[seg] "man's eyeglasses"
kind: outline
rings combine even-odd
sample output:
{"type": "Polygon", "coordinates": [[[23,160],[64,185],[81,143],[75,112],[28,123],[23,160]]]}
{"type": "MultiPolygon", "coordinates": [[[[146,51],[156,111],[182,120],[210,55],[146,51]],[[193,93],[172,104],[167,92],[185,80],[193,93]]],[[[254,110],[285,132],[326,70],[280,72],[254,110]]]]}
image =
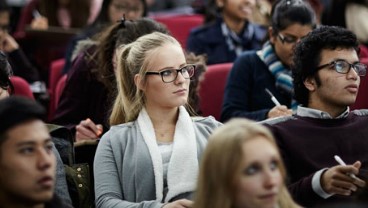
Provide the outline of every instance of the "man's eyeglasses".
{"type": "Polygon", "coordinates": [[[295,44],[299,39],[299,38],[291,36],[285,36],[280,33],[278,33],[278,37],[284,45],[284,43],[292,44],[295,44]]]}
{"type": "Polygon", "coordinates": [[[366,70],[367,66],[366,65],[361,63],[357,63],[351,64],[344,60],[335,60],[337,61],[333,61],[327,64],[322,65],[316,68],[319,69],[317,70],[324,68],[328,66],[328,67],[332,68],[337,72],[342,74],[346,74],[349,73],[350,69],[353,68],[358,75],[361,76],[365,76],[366,74],[366,70]]]}
{"type": "Polygon", "coordinates": [[[168,83],[172,82],[176,80],[179,72],[180,72],[185,79],[189,79],[194,75],[195,69],[195,65],[187,65],[179,69],[166,69],[156,72],[150,72],[152,71],[146,72],[146,75],[160,75],[164,83],[168,83]]]}

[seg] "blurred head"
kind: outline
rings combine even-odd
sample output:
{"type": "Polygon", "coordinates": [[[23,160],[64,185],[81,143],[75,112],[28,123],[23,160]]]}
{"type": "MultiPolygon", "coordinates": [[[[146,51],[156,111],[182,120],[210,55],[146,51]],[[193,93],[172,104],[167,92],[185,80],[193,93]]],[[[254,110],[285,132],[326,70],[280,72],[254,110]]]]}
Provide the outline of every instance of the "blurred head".
{"type": "Polygon", "coordinates": [[[208,144],[202,158],[197,190],[196,194],[195,208],[214,207],[214,208],[253,207],[274,207],[287,197],[288,200],[292,201],[288,195],[284,195],[285,189],[284,181],[285,177],[285,169],[273,137],[267,129],[259,124],[245,119],[233,119],[218,129],[210,136],[208,144]]]}
{"type": "Polygon", "coordinates": [[[305,1],[301,0],[280,0],[275,2],[272,8],[271,13],[271,27],[269,28],[269,32],[270,42],[273,44],[276,54],[283,64],[289,67],[292,63],[293,50],[296,43],[300,41],[300,39],[308,34],[316,25],[316,19],[315,14],[313,10],[309,4],[305,1]]]}
{"type": "Polygon", "coordinates": [[[45,109],[34,101],[27,98],[14,96],[0,100],[0,118],[8,118],[6,119],[0,119],[0,191],[0,203],[5,207],[34,207],[51,200],[54,192],[56,162],[54,153],[52,151],[52,143],[51,138],[45,125],[41,119],[46,115],[45,109]]]}
{"type": "Polygon", "coordinates": [[[176,108],[187,103],[190,78],[193,75],[195,66],[191,65],[187,65],[184,53],[180,45],[177,40],[170,36],[159,32],[155,32],[139,38],[134,42],[127,45],[118,53],[117,58],[118,59],[117,70],[118,93],[110,119],[110,125],[115,124],[114,116],[122,117],[115,111],[123,108],[122,116],[126,122],[132,121],[136,119],[140,111],[143,107],[156,108],[176,108]]]}
{"type": "MultiPolygon", "coordinates": [[[[136,20],[147,15],[147,6],[145,0],[111,0],[109,4],[108,5],[108,17],[111,23],[113,23],[119,20],[125,15],[125,18],[129,20],[136,20]]],[[[105,2],[104,1],[102,8],[104,10],[104,6],[105,2]]]]}
{"type": "Polygon", "coordinates": [[[252,13],[256,3],[256,0],[216,0],[216,4],[217,6],[220,10],[222,14],[222,16],[224,16],[231,20],[240,21],[248,20],[252,17],[252,13]]]}
{"type": "Polygon", "coordinates": [[[360,62],[358,57],[359,51],[358,42],[355,34],[348,30],[340,27],[326,26],[320,26],[299,42],[295,49],[294,64],[293,70],[295,97],[299,103],[308,107],[311,100],[311,94],[313,94],[313,99],[320,100],[327,104],[346,107],[354,102],[356,97],[360,79],[358,72],[345,63],[354,64],[360,62]],[[343,73],[339,72],[335,69],[348,69],[343,73]],[[324,67],[319,67],[324,65],[324,67]]]}
{"type": "Polygon", "coordinates": [[[8,63],[6,55],[1,51],[0,52],[0,100],[4,98],[10,96],[8,95],[14,91],[14,88],[11,82],[9,77],[12,75],[12,72],[10,64],[8,63]]]}
{"type": "Polygon", "coordinates": [[[111,26],[102,32],[98,38],[100,42],[96,52],[98,61],[98,72],[97,78],[112,92],[116,87],[116,82],[114,70],[114,66],[116,66],[116,58],[115,53],[116,49],[126,44],[130,43],[134,41],[141,36],[157,31],[163,33],[168,33],[167,28],[161,24],[149,18],[143,18],[133,21],[126,20],[124,21],[120,21],[111,26]]]}
{"type": "Polygon", "coordinates": [[[0,40],[2,40],[4,35],[8,33],[10,21],[10,8],[7,3],[6,0],[0,0],[0,40]]]}

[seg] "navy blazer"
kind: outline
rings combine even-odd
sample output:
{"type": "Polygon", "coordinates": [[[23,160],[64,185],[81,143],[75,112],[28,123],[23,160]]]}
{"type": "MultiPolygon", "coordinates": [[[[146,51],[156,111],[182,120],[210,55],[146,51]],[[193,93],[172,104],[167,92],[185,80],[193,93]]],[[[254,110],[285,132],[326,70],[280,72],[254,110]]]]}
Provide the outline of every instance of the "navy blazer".
{"type": "MultiPolygon", "coordinates": [[[[229,49],[224,36],[222,32],[221,25],[223,21],[222,17],[217,19],[217,20],[211,23],[195,28],[191,31],[187,41],[187,50],[196,54],[196,55],[203,54],[207,54],[207,64],[212,64],[232,62],[237,58],[235,51],[229,49]]],[[[253,27],[254,31],[253,35],[250,41],[246,41],[249,43],[244,47],[245,51],[247,50],[256,50],[261,49],[263,42],[264,42],[267,30],[264,26],[259,25],[248,22],[245,27],[253,27]]]]}

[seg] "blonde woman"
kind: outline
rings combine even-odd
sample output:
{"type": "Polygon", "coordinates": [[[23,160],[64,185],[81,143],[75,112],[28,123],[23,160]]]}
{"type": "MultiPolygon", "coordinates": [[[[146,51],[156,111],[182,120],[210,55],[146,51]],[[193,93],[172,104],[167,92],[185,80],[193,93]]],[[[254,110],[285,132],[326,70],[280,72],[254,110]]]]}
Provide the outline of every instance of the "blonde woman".
{"type": "Polygon", "coordinates": [[[216,130],[210,138],[202,159],[194,207],[197,208],[259,208],[295,208],[300,206],[294,203],[287,190],[284,181],[286,176],[285,169],[273,137],[265,127],[245,119],[234,119],[216,130]]]}
{"type": "Polygon", "coordinates": [[[173,37],[160,33],[155,32],[141,37],[134,42],[125,46],[117,55],[118,61],[116,74],[118,86],[118,94],[114,104],[110,119],[111,128],[101,139],[97,149],[94,164],[96,203],[97,207],[180,207],[185,208],[192,207],[191,194],[195,189],[198,170],[198,161],[212,131],[221,124],[213,118],[192,118],[184,106],[187,102],[189,89],[190,79],[194,74],[195,65],[187,64],[184,53],[179,43],[173,37]]]}

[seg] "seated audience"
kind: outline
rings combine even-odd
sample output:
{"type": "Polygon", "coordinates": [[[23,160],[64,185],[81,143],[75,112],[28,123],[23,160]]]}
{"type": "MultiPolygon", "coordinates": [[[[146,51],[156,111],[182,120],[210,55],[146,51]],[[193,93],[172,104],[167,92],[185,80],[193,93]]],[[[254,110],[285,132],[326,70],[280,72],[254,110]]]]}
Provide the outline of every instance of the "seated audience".
{"type": "Polygon", "coordinates": [[[270,131],[261,125],[244,119],[234,119],[219,128],[210,136],[209,141],[201,162],[200,171],[194,206],[194,208],[264,208],[268,207],[293,208],[300,207],[294,203],[285,186],[286,172],[281,157],[274,139],[270,131]]]}
{"type": "MultiPolygon", "coordinates": [[[[14,91],[14,87],[9,77],[12,76],[12,72],[11,67],[8,62],[4,53],[0,51],[0,100],[1,100],[10,96],[14,91]]],[[[70,204],[71,204],[71,199],[68,192],[67,182],[66,181],[63,163],[61,159],[60,155],[56,148],[53,146],[52,150],[54,153],[56,157],[57,162],[56,169],[56,185],[55,192],[65,203],[70,204]]],[[[5,121],[6,119],[0,117],[0,120],[4,119],[5,121]]]]}
{"type": "Polygon", "coordinates": [[[224,98],[221,116],[221,121],[226,121],[234,117],[245,117],[250,119],[259,121],[269,118],[291,115],[293,108],[296,108],[297,104],[293,99],[293,87],[290,67],[292,63],[293,50],[296,44],[314,28],[316,24],[315,13],[308,3],[302,0],[281,0],[274,3],[271,13],[271,25],[269,28],[269,40],[265,43],[260,51],[245,52],[241,56],[237,58],[229,75],[225,89],[224,98]],[[276,104],[271,101],[271,96],[264,90],[269,90],[279,102],[276,104]]]}
{"type": "Polygon", "coordinates": [[[208,17],[206,20],[206,24],[198,28],[192,30],[187,41],[187,50],[196,54],[206,54],[208,59],[206,64],[211,64],[232,62],[244,51],[249,50],[260,49],[266,34],[266,29],[262,26],[252,23],[248,20],[252,17],[252,12],[255,6],[255,0],[238,1],[216,0],[212,0],[208,2],[208,17]]]}
{"type": "Polygon", "coordinates": [[[68,78],[55,113],[54,123],[68,127],[76,133],[76,141],[91,139],[96,139],[109,129],[108,121],[108,117],[112,103],[115,98],[116,81],[115,80],[115,70],[116,60],[115,50],[120,46],[132,42],[141,36],[156,31],[164,33],[168,33],[167,29],[162,25],[148,18],[145,18],[134,21],[122,20],[107,29],[96,42],[88,43],[87,49],[79,54],[71,70],[68,74],[68,78]]]}
{"type": "Polygon", "coordinates": [[[213,130],[221,124],[211,117],[191,117],[190,112],[185,109],[188,98],[190,79],[195,74],[195,65],[187,64],[185,55],[178,41],[166,34],[155,32],[139,38],[134,42],[125,46],[117,54],[117,74],[118,92],[110,118],[111,129],[102,137],[97,148],[94,164],[96,203],[96,207],[161,207],[165,208],[176,207],[192,207],[191,194],[195,189],[198,170],[198,161],[207,143],[207,139],[213,130]]]}
{"type": "Polygon", "coordinates": [[[53,144],[47,128],[41,119],[46,115],[46,111],[37,103],[27,98],[18,97],[14,96],[0,100],[0,170],[0,201],[1,207],[27,207],[31,208],[38,207],[43,207],[64,208],[71,207],[62,200],[54,193],[56,178],[55,174],[56,168],[56,158],[53,149],[53,144]]]}
{"type": "Polygon", "coordinates": [[[37,68],[33,66],[24,53],[17,42],[12,35],[10,35],[8,30],[10,22],[10,8],[7,4],[6,0],[0,0],[0,50],[6,53],[8,57],[10,63],[14,71],[14,75],[19,76],[25,79],[31,86],[32,92],[37,93],[46,93],[46,84],[42,80],[39,72],[37,68]]]}
{"type": "Polygon", "coordinates": [[[350,31],[344,28],[328,26],[321,26],[310,33],[298,43],[295,49],[293,73],[294,78],[295,98],[300,104],[295,115],[287,117],[271,119],[266,122],[274,133],[290,177],[289,190],[296,201],[304,206],[314,206],[319,207],[323,204],[354,201],[357,193],[366,185],[367,171],[362,169],[368,169],[368,130],[366,126],[368,121],[368,110],[349,111],[349,105],[355,102],[360,82],[360,76],[365,76],[367,66],[359,62],[359,53],[357,37],[350,31]],[[339,163],[334,159],[335,155],[340,156],[343,161],[339,163]]]}

